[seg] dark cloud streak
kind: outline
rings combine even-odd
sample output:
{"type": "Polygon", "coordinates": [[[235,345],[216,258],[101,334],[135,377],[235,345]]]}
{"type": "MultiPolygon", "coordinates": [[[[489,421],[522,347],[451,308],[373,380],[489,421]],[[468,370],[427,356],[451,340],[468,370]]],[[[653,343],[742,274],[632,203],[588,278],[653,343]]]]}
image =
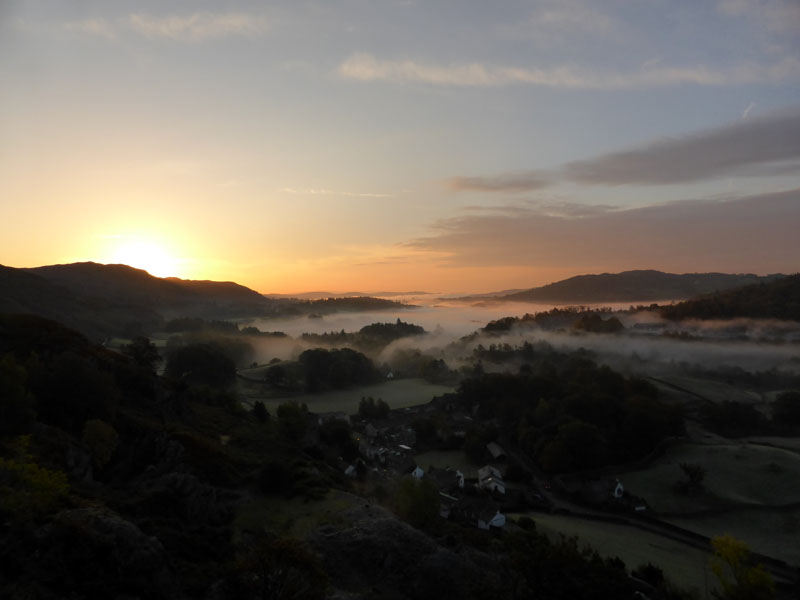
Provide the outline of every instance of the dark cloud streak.
{"type": "MultiPolygon", "coordinates": [[[[800,107],[758,118],[748,118],[723,127],[680,138],[658,141],[632,150],[604,155],[588,160],[569,163],[562,169],[566,179],[587,184],[625,185],[629,184],[652,185],[690,182],[737,174],[744,168],[749,176],[775,174],[770,163],[800,159],[800,107]]],[[[800,173],[796,162],[792,173],[800,173]]]]}
{"type": "Polygon", "coordinates": [[[488,177],[466,177],[460,176],[451,178],[447,182],[449,188],[455,191],[507,192],[526,192],[547,188],[551,183],[545,173],[538,171],[527,171],[525,172],[517,172],[488,177]]]}
{"type": "Polygon", "coordinates": [[[445,264],[453,267],[474,266],[492,267],[517,266],[568,268],[588,272],[642,268],[656,268],[675,272],[698,271],[755,272],[795,272],[800,264],[800,238],[795,234],[800,218],[800,188],[790,191],[752,196],[724,201],[685,201],[636,209],[604,211],[575,218],[544,213],[539,209],[489,214],[471,214],[437,222],[433,235],[408,242],[407,247],[446,254],[445,264]]]}
{"type": "Polygon", "coordinates": [[[689,183],[729,176],[743,177],[800,175],[800,105],[759,117],[749,117],[721,127],[678,138],[658,140],[629,150],[601,155],[593,158],[571,162],[551,171],[535,170],[482,177],[461,176],[450,179],[447,184],[455,191],[508,192],[526,192],[542,189],[560,180],[589,185],[664,185],[689,183]]]}

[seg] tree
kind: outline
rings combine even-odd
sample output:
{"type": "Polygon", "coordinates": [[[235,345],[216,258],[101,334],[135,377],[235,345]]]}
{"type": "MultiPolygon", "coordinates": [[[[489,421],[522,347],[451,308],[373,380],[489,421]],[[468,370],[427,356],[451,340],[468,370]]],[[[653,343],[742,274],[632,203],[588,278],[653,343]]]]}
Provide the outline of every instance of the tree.
{"type": "Polygon", "coordinates": [[[719,579],[722,589],[722,593],[714,593],[719,598],[725,600],[769,600],[774,598],[774,582],[762,565],[754,565],[749,548],[746,543],[729,535],[717,536],[711,540],[714,553],[711,564],[712,570],[719,579]]]}
{"type": "Polygon", "coordinates": [[[220,388],[229,386],[235,381],[236,375],[235,363],[216,345],[211,343],[193,343],[176,349],[169,354],[165,369],[165,375],[186,380],[191,384],[197,384],[220,388]]]}
{"type": "Polygon", "coordinates": [[[264,378],[266,382],[275,387],[281,387],[285,385],[287,380],[287,373],[285,368],[282,365],[276,364],[265,370],[264,378]]]}
{"type": "Polygon", "coordinates": [[[255,418],[261,423],[265,423],[269,421],[270,415],[263,402],[257,401],[253,404],[252,412],[255,418]]]}
{"type": "Polygon", "coordinates": [[[86,420],[98,418],[110,423],[114,420],[120,395],[120,391],[112,375],[102,369],[104,365],[90,357],[64,351],[47,365],[42,365],[32,372],[31,380],[33,391],[37,399],[37,406],[39,419],[49,424],[56,425],[75,433],[80,433],[86,420]]]}
{"type": "Polygon", "coordinates": [[[679,466],[687,479],[678,481],[675,486],[678,491],[692,495],[703,491],[703,481],[707,471],[700,465],[693,463],[680,463],[679,466]]]}
{"type": "Polygon", "coordinates": [[[35,399],[26,389],[27,373],[25,368],[17,363],[13,355],[7,354],[0,358],[0,435],[11,433],[21,433],[26,430],[35,418],[35,399]]]}
{"type": "Polygon", "coordinates": [[[773,406],[773,422],[782,427],[795,427],[800,426],[800,391],[789,391],[778,395],[773,406]]]}
{"type": "Polygon", "coordinates": [[[296,442],[301,440],[306,431],[308,422],[308,410],[306,404],[301,404],[295,401],[289,401],[278,406],[277,410],[278,424],[281,433],[291,440],[296,442]]]}
{"type": "Polygon", "coordinates": [[[123,346],[121,351],[132,358],[137,365],[149,371],[154,371],[157,364],[163,360],[156,347],[147,337],[142,336],[138,336],[132,339],[131,343],[123,346]]]}

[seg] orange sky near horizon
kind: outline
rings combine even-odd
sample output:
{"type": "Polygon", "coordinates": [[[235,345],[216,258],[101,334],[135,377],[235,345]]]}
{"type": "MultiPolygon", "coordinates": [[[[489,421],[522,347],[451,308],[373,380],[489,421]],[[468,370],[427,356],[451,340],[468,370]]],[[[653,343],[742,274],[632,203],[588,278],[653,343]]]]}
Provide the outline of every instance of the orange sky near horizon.
{"type": "Polygon", "coordinates": [[[331,2],[169,1],[46,3],[0,1],[0,263],[17,268],[83,261],[130,264],[159,276],[235,281],[263,293],[410,291],[465,294],[528,288],[583,274],[654,268],[665,272],[791,273],[800,266],[800,7],[795,0],[720,0],[710,3],[645,3],[539,0],[520,3],[331,2]]]}

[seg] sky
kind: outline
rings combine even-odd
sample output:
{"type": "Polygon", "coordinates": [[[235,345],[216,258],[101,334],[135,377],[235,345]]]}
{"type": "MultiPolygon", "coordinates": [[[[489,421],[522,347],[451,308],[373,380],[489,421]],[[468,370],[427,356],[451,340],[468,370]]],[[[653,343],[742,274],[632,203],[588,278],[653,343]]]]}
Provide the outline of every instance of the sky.
{"type": "Polygon", "coordinates": [[[342,0],[274,2],[0,0],[0,263],[18,268],[79,261],[124,262],[162,276],[236,281],[265,293],[372,291],[486,292],[537,286],[578,274],[652,268],[673,272],[797,272],[800,259],[800,1],[796,0],[342,0]]]}

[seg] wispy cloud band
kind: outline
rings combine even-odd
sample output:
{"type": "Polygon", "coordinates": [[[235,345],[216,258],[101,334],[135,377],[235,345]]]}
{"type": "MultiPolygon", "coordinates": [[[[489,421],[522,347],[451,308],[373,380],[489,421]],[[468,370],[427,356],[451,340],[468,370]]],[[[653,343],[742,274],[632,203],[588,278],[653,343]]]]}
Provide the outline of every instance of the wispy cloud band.
{"type": "Polygon", "coordinates": [[[637,71],[625,72],[600,72],[596,69],[587,69],[568,65],[542,68],[495,65],[480,63],[442,65],[421,63],[411,60],[380,60],[367,53],[357,53],[344,60],[335,71],[343,78],[362,81],[379,81],[398,84],[405,83],[475,87],[491,87],[513,85],[533,85],[553,88],[609,90],[689,84],[714,86],[762,83],[775,83],[800,80],[800,59],[789,57],[773,64],[745,63],[726,68],[716,69],[702,65],[683,67],[647,66],[637,71]]]}
{"type": "Polygon", "coordinates": [[[72,32],[105,38],[110,40],[115,39],[125,30],[152,39],[167,39],[184,42],[199,42],[230,37],[254,37],[265,34],[270,28],[270,21],[264,15],[236,12],[222,13],[199,12],[185,15],[176,15],[156,16],[148,14],[130,14],[125,17],[111,21],[100,17],[68,22],[62,25],[63,29],[72,32]]]}
{"type": "Polygon", "coordinates": [[[285,193],[303,195],[326,196],[340,196],[353,197],[376,198],[385,198],[392,197],[392,194],[385,193],[363,192],[339,191],[323,188],[311,188],[305,189],[287,188],[283,188],[278,191],[285,193]]]}
{"type": "Polygon", "coordinates": [[[204,12],[183,16],[174,15],[157,17],[143,14],[131,14],[127,20],[127,24],[132,30],[151,38],[161,37],[184,41],[198,41],[221,38],[231,36],[255,36],[266,32],[269,26],[269,22],[265,17],[242,13],[233,13],[217,14],[204,12]]]}

